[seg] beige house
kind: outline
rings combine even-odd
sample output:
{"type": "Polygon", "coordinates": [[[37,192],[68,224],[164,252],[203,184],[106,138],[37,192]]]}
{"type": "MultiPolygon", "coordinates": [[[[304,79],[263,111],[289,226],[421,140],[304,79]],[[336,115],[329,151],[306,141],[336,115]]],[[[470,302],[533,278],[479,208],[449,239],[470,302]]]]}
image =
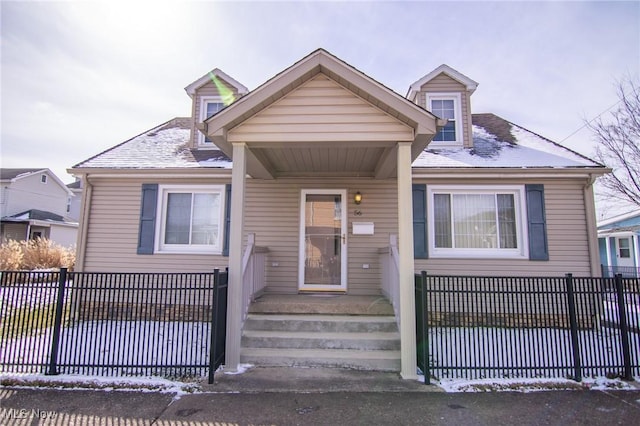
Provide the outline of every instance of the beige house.
{"type": "MultiPolygon", "coordinates": [[[[248,306],[257,287],[266,295],[303,295],[311,300],[321,294],[390,300],[399,330],[399,348],[391,353],[403,378],[416,377],[414,298],[414,271],[426,270],[437,274],[543,276],[571,273],[581,276],[600,275],[592,184],[596,177],[608,171],[603,166],[493,114],[472,114],[471,97],[479,84],[444,64],[412,84],[405,98],[320,48],[251,91],[217,68],[185,88],[193,102],[191,118],[176,118],[74,166],[69,172],[82,178],[84,187],[76,269],[83,271],[202,271],[229,267],[226,369],[235,369],[244,358],[248,306]]],[[[331,355],[346,361],[349,352],[331,355]]],[[[307,356],[320,357],[320,349],[307,356]]]]}

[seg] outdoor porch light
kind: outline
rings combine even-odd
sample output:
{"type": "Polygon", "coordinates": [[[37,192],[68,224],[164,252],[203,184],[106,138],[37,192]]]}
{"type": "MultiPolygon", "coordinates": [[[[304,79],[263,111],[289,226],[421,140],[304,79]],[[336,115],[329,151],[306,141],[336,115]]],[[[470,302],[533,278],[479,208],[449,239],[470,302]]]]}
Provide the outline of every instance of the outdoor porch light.
{"type": "Polygon", "coordinates": [[[355,193],[354,200],[354,201],[356,205],[359,205],[361,203],[362,199],[362,195],[359,191],[355,193]]]}

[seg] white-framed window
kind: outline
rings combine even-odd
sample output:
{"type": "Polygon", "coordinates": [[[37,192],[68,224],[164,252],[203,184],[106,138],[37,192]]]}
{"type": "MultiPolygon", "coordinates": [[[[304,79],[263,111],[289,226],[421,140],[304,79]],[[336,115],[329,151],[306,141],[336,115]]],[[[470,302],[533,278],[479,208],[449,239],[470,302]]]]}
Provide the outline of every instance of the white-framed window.
{"type": "Polygon", "coordinates": [[[222,252],[223,240],[225,189],[223,185],[199,185],[195,186],[175,185],[160,185],[158,189],[158,211],[160,220],[156,224],[156,252],[170,252],[175,253],[194,252],[220,254],[222,252]]]}
{"type": "Polygon", "coordinates": [[[481,257],[504,258],[528,258],[528,241],[525,229],[526,224],[525,193],[524,186],[492,186],[482,187],[460,186],[443,186],[436,185],[427,187],[429,252],[431,257],[481,257]]]}
{"type": "Polygon", "coordinates": [[[434,146],[463,146],[462,118],[461,101],[461,95],[454,93],[427,93],[426,98],[427,109],[439,118],[447,119],[448,123],[437,133],[432,142],[434,146]]]}
{"type": "MultiPolygon", "coordinates": [[[[225,106],[221,97],[215,96],[203,96],[200,100],[200,121],[202,122],[224,108],[225,106]]],[[[211,145],[212,141],[207,137],[203,133],[199,132],[199,137],[198,142],[202,145],[211,145]]]]}
{"type": "Polygon", "coordinates": [[[42,174],[41,177],[41,183],[46,184],[47,184],[48,180],[48,178],[46,174],[42,174]]]}

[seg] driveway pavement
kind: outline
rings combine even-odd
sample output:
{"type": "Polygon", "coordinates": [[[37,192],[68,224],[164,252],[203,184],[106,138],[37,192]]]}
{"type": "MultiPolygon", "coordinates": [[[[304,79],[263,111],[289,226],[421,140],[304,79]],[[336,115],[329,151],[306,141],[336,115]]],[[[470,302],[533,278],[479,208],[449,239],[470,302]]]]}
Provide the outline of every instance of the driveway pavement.
{"type": "Polygon", "coordinates": [[[205,387],[201,393],[186,394],[134,391],[5,387],[0,390],[0,424],[13,425],[55,424],[66,425],[343,425],[617,425],[637,424],[640,417],[640,390],[616,391],[575,390],[529,392],[445,393],[434,387],[416,386],[416,382],[401,381],[393,375],[331,371],[319,375],[317,371],[290,372],[287,368],[248,375],[216,377],[217,384],[205,387]]]}

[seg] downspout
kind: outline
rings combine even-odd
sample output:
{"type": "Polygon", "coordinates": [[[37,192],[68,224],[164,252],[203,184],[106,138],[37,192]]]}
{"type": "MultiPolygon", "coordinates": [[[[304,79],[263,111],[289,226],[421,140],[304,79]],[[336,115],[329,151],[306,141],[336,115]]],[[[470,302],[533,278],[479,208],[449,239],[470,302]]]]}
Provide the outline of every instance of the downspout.
{"type": "Polygon", "coordinates": [[[593,185],[596,179],[593,174],[589,174],[587,182],[583,187],[583,195],[585,206],[585,210],[588,242],[587,246],[589,255],[590,262],[591,276],[595,277],[599,277],[602,275],[602,271],[600,267],[599,252],[597,244],[597,225],[595,207],[595,201],[593,191],[593,185]]]}
{"type": "Polygon", "coordinates": [[[76,250],[76,256],[75,271],[79,272],[83,271],[86,252],[86,246],[89,221],[89,213],[91,209],[92,193],[93,187],[89,180],[89,174],[83,176],[84,189],[82,195],[80,220],[81,226],[77,237],[76,250]]]}

